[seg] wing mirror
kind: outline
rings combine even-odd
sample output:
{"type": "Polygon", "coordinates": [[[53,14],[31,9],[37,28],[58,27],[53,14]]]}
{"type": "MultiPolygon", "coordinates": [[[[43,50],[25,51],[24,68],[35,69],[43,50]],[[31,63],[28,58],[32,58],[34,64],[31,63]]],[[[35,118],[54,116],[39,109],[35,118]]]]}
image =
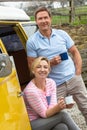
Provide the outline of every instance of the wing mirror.
{"type": "Polygon", "coordinates": [[[12,69],[12,63],[10,59],[9,55],[2,53],[0,55],[0,77],[4,77],[9,75],[10,73],[11,75],[12,69]]]}

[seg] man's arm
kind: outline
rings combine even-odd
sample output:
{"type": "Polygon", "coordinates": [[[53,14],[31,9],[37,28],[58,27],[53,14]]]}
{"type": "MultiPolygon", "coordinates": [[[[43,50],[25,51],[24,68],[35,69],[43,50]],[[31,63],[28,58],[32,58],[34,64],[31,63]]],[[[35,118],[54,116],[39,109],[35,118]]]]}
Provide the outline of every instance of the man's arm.
{"type": "Polygon", "coordinates": [[[76,68],[76,75],[80,75],[82,70],[82,59],[80,54],[78,50],[75,45],[73,46],[69,49],[70,54],[71,53],[72,54],[74,63],[76,68]]]}
{"type": "Polygon", "coordinates": [[[31,66],[32,62],[36,59],[33,57],[32,57],[27,56],[28,66],[30,70],[31,66]]]}
{"type": "MultiPolygon", "coordinates": [[[[54,58],[50,60],[50,63],[51,67],[60,63],[61,61],[61,57],[59,56],[55,56],[54,58]]],[[[28,63],[29,70],[30,68],[32,63],[35,59],[35,57],[29,57],[28,55],[27,59],[28,63]]]]}

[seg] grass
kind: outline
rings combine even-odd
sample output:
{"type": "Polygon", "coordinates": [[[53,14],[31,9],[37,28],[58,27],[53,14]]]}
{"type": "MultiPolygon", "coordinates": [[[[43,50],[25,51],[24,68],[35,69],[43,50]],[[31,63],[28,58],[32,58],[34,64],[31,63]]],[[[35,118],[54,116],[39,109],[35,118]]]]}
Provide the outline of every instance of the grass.
{"type": "MultiPolygon", "coordinates": [[[[67,23],[70,24],[74,25],[87,24],[87,5],[85,6],[83,6],[79,7],[81,6],[75,7],[75,14],[76,16],[74,18],[72,23],[69,22],[69,15],[68,17],[69,12],[69,8],[60,8],[53,10],[55,9],[51,9],[52,12],[55,12],[56,15],[53,15],[52,18],[52,25],[59,25],[67,23]],[[83,14],[85,15],[80,15],[83,14]]],[[[31,20],[34,20],[34,16],[31,16],[31,20]]]]}
{"type": "MultiPolygon", "coordinates": [[[[85,18],[85,16],[81,18],[81,20],[78,19],[78,17],[75,17],[75,20],[71,23],[69,23],[69,17],[67,16],[56,16],[56,15],[52,17],[52,25],[59,25],[67,23],[74,25],[87,24],[87,15],[85,18]]],[[[34,21],[34,16],[31,16],[31,20],[34,21]]]]}
{"type": "Polygon", "coordinates": [[[30,16],[31,21],[34,21],[34,16],[30,16]]]}

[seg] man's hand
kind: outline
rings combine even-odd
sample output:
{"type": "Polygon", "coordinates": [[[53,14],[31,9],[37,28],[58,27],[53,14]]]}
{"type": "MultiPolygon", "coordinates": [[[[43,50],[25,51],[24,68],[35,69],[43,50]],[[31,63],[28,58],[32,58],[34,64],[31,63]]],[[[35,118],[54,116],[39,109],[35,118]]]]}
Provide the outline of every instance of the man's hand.
{"type": "Polygon", "coordinates": [[[50,60],[50,62],[51,66],[59,64],[61,61],[61,57],[59,56],[55,56],[54,58],[50,60]]]}

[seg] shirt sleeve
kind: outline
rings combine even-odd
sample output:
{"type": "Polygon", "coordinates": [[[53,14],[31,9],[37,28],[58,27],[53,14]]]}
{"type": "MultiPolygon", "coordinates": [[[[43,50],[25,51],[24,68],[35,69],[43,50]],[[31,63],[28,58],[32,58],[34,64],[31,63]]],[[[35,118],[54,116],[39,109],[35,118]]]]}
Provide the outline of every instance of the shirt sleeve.
{"type": "Polygon", "coordinates": [[[30,37],[27,41],[26,46],[27,56],[33,57],[37,57],[37,52],[36,52],[34,43],[32,37],[30,37]]]}
{"type": "Polygon", "coordinates": [[[74,41],[73,40],[67,32],[63,30],[59,30],[59,35],[64,38],[66,45],[67,49],[71,48],[74,44],[74,41]]]}
{"type": "Polygon", "coordinates": [[[46,118],[46,112],[47,108],[46,107],[42,101],[37,91],[36,90],[36,89],[32,91],[27,91],[26,97],[28,102],[29,102],[29,104],[36,113],[40,116],[44,118],[46,118]]]}
{"type": "Polygon", "coordinates": [[[57,100],[56,89],[56,85],[55,81],[51,79],[51,83],[50,81],[51,85],[50,84],[51,88],[50,92],[51,90],[51,101],[49,107],[50,108],[57,104],[57,100]]]}

